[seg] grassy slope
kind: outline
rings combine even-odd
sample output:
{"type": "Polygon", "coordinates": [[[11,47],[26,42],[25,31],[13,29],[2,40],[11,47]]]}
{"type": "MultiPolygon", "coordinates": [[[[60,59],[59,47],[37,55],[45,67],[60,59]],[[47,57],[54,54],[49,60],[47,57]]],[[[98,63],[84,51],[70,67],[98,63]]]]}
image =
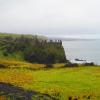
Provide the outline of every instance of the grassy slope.
{"type": "MultiPolygon", "coordinates": [[[[3,52],[0,48],[0,58],[8,60],[18,60],[23,61],[23,56],[21,52],[16,52],[12,54],[8,55],[10,56],[5,57],[2,52],[3,52]]],[[[10,37],[9,36],[14,38],[19,37],[23,34],[19,34],[5,33],[0,33],[0,38],[4,37],[2,38],[6,37],[10,37]]],[[[29,34],[28,36],[27,34],[23,36],[25,36],[31,38],[33,36],[29,34]]]]}
{"type": "MultiPolygon", "coordinates": [[[[0,33],[0,38],[3,37],[9,37],[7,36],[15,37],[19,37],[24,34],[19,34],[7,33],[0,33]]],[[[27,34],[24,36],[31,38],[33,36],[29,34],[28,36],[27,34]]]]}
{"type": "MultiPolygon", "coordinates": [[[[100,100],[100,67],[89,67],[71,68],[54,69],[48,70],[44,70],[45,65],[41,64],[33,64],[25,62],[16,61],[12,60],[11,61],[5,58],[3,58],[2,53],[1,51],[0,58],[0,65],[3,65],[8,67],[11,69],[0,69],[0,82],[4,82],[14,84],[12,85],[20,86],[26,89],[31,90],[35,90],[43,93],[47,93],[60,99],[61,100],[67,100],[69,96],[73,97],[74,98],[78,96],[82,100],[86,100],[90,95],[92,99],[93,100],[100,100]],[[31,70],[28,69],[42,69],[40,70],[35,70],[37,71],[31,70]],[[6,59],[7,60],[2,60],[2,59],[6,59]]],[[[63,64],[56,64],[55,67],[59,67],[63,66],[63,64]]],[[[0,33],[1,38],[3,36],[5,35],[0,33]]],[[[17,58],[15,57],[9,57],[9,59],[13,58],[17,58]]],[[[18,54],[17,55],[19,58],[18,54]]]]}
{"type": "Polygon", "coordinates": [[[39,36],[35,35],[29,34],[20,34],[8,33],[0,33],[0,38],[4,37],[8,37],[9,36],[15,38],[13,37],[17,38],[15,37],[20,37],[22,35],[27,36],[25,37],[32,38],[33,36],[38,36],[36,37],[40,39],[45,39],[46,41],[47,37],[41,35],[37,35],[39,36]]]}
{"type": "MultiPolygon", "coordinates": [[[[0,48],[0,58],[8,60],[16,60],[23,61],[23,56],[22,52],[16,52],[12,54],[11,54],[8,56],[7,57],[3,55],[3,52],[0,48]]],[[[9,36],[14,38],[18,37],[22,37],[20,36],[23,35],[29,38],[32,38],[34,36],[30,34],[20,34],[6,33],[0,33],[0,38],[4,37],[2,38],[6,37],[10,37],[9,36]]],[[[42,36],[38,36],[38,38],[42,39],[46,39],[46,37],[42,36]]]]}
{"type": "Polygon", "coordinates": [[[20,86],[26,89],[33,90],[35,90],[43,93],[47,93],[60,99],[61,100],[67,100],[69,96],[72,96],[73,98],[78,96],[79,98],[80,96],[81,100],[86,100],[90,95],[93,100],[100,100],[100,67],[82,67],[78,68],[67,68],[59,69],[43,70],[39,70],[35,71],[26,69],[7,69],[0,69],[0,81],[5,82],[11,83],[15,85],[20,86]]]}

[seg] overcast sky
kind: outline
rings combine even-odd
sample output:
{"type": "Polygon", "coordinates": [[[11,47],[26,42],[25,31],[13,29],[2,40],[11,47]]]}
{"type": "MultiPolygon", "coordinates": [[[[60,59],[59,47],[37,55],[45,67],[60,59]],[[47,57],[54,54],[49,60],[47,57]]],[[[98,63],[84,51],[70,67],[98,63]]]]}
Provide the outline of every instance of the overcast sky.
{"type": "Polygon", "coordinates": [[[100,0],[0,0],[0,32],[4,32],[21,33],[37,33],[54,36],[68,36],[66,35],[74,36],[78,35],[85,36],[85,37],[91,35],[91,37],[100,37],[100,0]],[[87,35],[88,34],[90,35],[87,35]]]}

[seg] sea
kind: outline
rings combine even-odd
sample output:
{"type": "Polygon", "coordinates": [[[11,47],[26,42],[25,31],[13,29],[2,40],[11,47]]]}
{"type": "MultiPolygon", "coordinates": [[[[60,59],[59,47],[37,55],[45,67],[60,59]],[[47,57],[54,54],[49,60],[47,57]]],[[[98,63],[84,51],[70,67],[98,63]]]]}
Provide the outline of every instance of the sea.
{"type": "Polygon", "coordinates": [[[66,54],[66,58],[72,62],[76,60],[74,59],[86,60],[88,62],[94,62],[96,64],[100,65],[100,40],[99,39],[95,40],[97,39],[93,40],[77,40],[67,41],[63,41],[63,46],[66,54]]]}

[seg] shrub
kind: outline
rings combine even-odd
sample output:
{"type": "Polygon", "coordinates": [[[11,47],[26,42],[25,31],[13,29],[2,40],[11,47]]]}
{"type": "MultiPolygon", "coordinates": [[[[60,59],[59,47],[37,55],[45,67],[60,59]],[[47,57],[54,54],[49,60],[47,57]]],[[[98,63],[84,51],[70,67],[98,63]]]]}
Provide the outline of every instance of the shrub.
{"type": "Polygon", "coordinates": [[[6,68],[7,66],[3,64],[0,64],[0,68],[6,68]]]}
{"type": "Polygon", "coordinates": [[[92,63],[85,63],[82,65],[87,66],[95,66],[94,62],[90,62],[92,63]]]}
{"type": "Polygon", "coordinates": [[[76,63],[67,63],[63,66],[66,67],[78,67],[78,64],[76,63]]]}
{"type": "Polygon", "coordinates": [[[45,68],[53,68],[53,65],[51,64],[46,64],[45,68]]]}

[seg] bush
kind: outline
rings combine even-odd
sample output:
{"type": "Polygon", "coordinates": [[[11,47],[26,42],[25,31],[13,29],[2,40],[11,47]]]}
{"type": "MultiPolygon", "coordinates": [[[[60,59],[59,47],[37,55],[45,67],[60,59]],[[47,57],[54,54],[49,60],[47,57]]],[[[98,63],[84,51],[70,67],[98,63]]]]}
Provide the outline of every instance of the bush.
{"type": "Polygon", "coordinates": [[[78,64],[76,63],[67,63],[63,66],[66,67],[78,67],[78,64]]]}
{"type": "Polygon", "coordinates": [[[94,62],[90,62],[92,63],[86,63],[82,65],[86,66],[95,66],[94,62]]]}
{"type": "Polygon", "coordinates": [[[0,64],[0,68],[6,68],[7,66],[3,64],[0,64]]]}
{"type": "Polygon", "coordinates": [[[53,68],[53,65],[51,64],[46,64],[45,68],[53,68]]]}

